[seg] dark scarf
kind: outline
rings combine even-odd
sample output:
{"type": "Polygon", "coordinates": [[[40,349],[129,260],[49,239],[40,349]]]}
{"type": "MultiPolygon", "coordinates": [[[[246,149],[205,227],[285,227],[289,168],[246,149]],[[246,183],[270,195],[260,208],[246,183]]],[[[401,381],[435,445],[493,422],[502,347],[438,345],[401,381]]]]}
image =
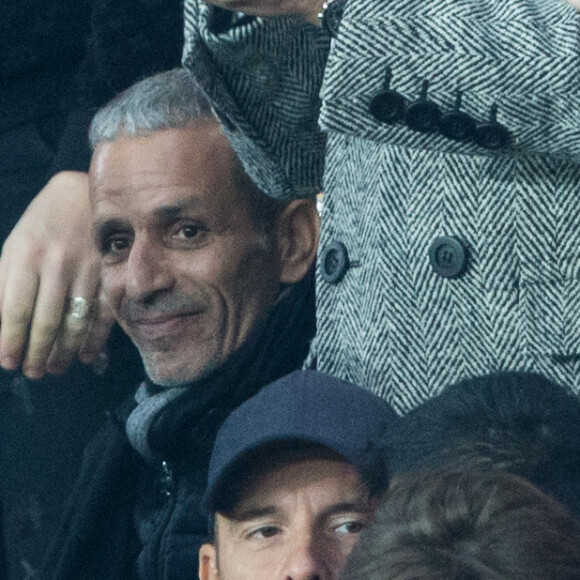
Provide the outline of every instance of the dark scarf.
{"type": "MultiPolygon", "coordinates": [[[[141,405],[136,408],[135,415],[139,419],[139,407],[153,403],[154,415],[147,418],[143,437],[146,441],[142,448],[132,442],[142,454],[170,461],[208,455],[219,427],[230,412],[268,383],[300,367],[307,355],[309,344],[315,333],[314,294],[314,278],[312,270],[303,281],[286,289],[265,321],[258,325],[250,335],[241,348],[234,352],[223,366],[209,376],[189,384],[169,390],[148,382],[140,389],[141,405]]],[[[129,418],[128,429],[131,441],[131,422],[129,418]]]]}

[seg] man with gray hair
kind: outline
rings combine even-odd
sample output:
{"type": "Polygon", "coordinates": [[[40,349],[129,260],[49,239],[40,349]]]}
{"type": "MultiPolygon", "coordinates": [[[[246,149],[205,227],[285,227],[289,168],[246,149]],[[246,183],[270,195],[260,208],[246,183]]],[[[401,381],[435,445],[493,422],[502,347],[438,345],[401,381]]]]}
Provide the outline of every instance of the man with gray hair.
{"type": "Polygon", "coordinates": [[[148,376],[132,400],[113,413],[87,449],[79,478],[44,567],[46,577],[61,580],[85,578],[172,578],[197,567],[197,548],[206,538],[206,521],[199,506],[206,479],[207,463],[215,434],[228,413],[265,385],[301,366],[314,332],[312,268],[318,237],[318,216],[311,198],[281,203],[264,196],[247,177],[204,96],[186,70],[176,70],[141,81],[101,110],[94,119],[90,136],[94,151],[90,172],[90,198],[94,239],[101,258],[102,293],[115,317],[138,348],[148,376]]]}

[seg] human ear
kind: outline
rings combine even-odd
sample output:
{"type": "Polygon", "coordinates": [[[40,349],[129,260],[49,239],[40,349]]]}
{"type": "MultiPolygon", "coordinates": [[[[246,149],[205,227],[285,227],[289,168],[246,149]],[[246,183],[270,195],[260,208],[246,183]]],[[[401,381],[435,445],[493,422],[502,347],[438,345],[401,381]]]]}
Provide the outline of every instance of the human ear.
{"type": "Polygon", "coordinates": [[[320,219],[316,210],[315,201],[306,199],[301,199],[290,202],[284,209],[279,217],[278,226],[278,246],[280,254],[280,261],[281,267],[280,282],[290,284],[300,281],[307,273],[315,260],[319,236],[320,219]]]}
{"type": "Polygon", "coordinates": [[[199,580],[219,580],[219,574],[217,564],[217,554],[215,546],[212,544],[206,543],[201,546],[199,552],[199,568],[198,570],[199,580]]]}

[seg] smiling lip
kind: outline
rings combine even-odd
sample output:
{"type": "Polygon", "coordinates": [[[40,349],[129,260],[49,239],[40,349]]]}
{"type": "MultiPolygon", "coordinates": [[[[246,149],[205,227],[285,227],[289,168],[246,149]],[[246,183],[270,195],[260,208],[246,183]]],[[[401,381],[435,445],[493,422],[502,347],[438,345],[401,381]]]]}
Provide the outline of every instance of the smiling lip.
{"type": "Polygon", "coordinates": [[[132,327],[136,329],[140,336],[146,339],[152,340],[178,334],[183,331],[184,326],[191,322],[191,320],[200,315],[202,311],[196,311],[192,312],[182,313],[168,316],[166,315],[160,317],[144,318],[134,320],[130,323],[132,327]]]}

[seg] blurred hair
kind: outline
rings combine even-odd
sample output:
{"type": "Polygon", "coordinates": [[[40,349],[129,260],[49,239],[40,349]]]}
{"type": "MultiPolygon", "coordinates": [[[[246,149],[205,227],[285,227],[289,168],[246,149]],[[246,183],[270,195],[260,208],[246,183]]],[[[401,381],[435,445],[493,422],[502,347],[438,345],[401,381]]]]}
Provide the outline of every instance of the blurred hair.
{"type": "Polygon", "coordinates": [[[467,380],[448,387],[438,396],[428,401],[404,417],[395,426],[385,445],[393,473],[442,466],[453,469],[478,469],[482,471],[500,468],[525,478],[566,505],[576,515],[580,514],[580,400],[561,387],[536,374],[528,373],[501,373],[467,380]]]}
{"type": "MultiPolygon", "coordinates": [[[[93,151],[99,144],[112,142],[124,137],[146,137],[157,131],[172,129],[184,129],[199,119],[213,119],[217,122],[210,102],[191,73],[183,68],[177,68],[147,78],[135,84],[117,96],[99,110],[92,121],[89,133],[89,141],[93,151]]],[[[250,215],[257,230],[267,235],[271,235],[275,229],[278,216],[289,202],[282,202],[267,196],[257,188],[247,175],[238,160],[232,171],[232,178],[240,190],[246,192],[248,198],[250,215]]]]}
{"type": "Polygon", "coordinates": [[[561,504],[518,476],[498,470],[486,473],[447,471],[443,470],[403,474],[394,478],[392,485],[378,510],[376,523],[363,532],[341,576],[341,580],[472,580],[577,580],[580,576],[580,527],[561,504]]]}

